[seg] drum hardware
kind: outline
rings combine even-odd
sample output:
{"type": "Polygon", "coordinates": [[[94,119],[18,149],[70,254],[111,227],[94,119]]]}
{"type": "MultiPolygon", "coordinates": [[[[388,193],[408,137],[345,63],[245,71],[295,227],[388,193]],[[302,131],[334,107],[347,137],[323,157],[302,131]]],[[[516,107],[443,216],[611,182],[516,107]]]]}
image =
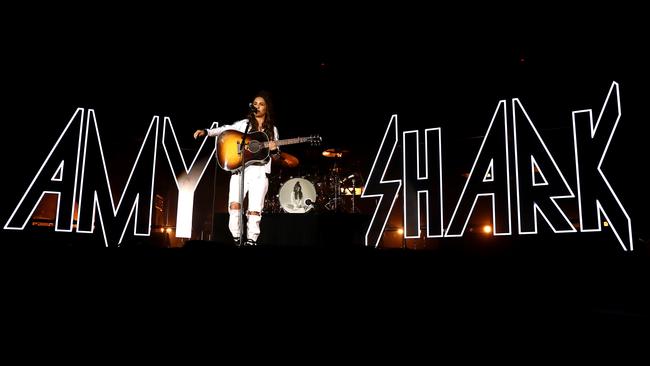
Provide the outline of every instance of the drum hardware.
{"type": "Polygon", "coordinates": [[[357,213],[359,210],[357,198],[361,193],[364,182],[360,173],[355,169],[354,162],[349,160],[351,155],[349,150],[337,149],[328,149],[322,152],[328,163],[324,171],[309,164],[305,165],[296,158],[288,154],[274,163],[280,170],[280,175],[270,179],[269,190],[265,202],[265,211],[277,213],[303,213],[321,211],[327,211],[351,213],[357,213]],[[283,170],[287,173],[289,169],[302,167],[301,171],[295,171],[292,176],[282,175],[283,170]],[[311,166],[311,170],[303,168],[311,166]]]}
{"type": "Polygon", "coordinates": [[[356,174],[353,173],[347,177],[342,180],[341,183],[343,184],[347,182],[351,182],[351,188],[347,188],[345,187],[341,188],[341,193],[344,195],[351,195],[351,212],[356,213],[355,200],[357,194],[356,179],[356,174]]]}
{"type": "Polygon", "coordinates": [[[269,183],[267,192],[264,203],[264,213],[278,213],[283,212],[278,199],[279,190],[283,182],[283,178],[281,174],[269,177],[269,183]]]}
{"type": "Polygon", "coordinates": [[[338,149],[334,149],[333,148],[323,151],[322,154],[323,156],[329,158],[338,158],[347,157],[349,153],[349,150],[338,149]]]}

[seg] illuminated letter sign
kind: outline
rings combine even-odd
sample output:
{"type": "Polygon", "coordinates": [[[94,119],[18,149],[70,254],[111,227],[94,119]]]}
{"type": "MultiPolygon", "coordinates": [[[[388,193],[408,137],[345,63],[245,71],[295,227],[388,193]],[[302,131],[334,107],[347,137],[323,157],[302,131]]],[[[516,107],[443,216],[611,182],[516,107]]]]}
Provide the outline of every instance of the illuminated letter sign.
{"type": "Polygon", "coordinates": [[[52,148],[6,223],[3,229],[10,230],[23,230],[41,200],[46,193],[56,194],[58,198],[55,226],[55,231],[71,232],[73,224],[74,205],[76,200],[77,188],[77,177],[79,166],[79,160],[81,156],[82,136],[84,121],[84,109],[79,108],[75,112],[52,148]]]}
{"type": "MultiPolygon", "coordinates": [[[[159,140],[159,117],[154,115],[121,195],[116,205],[107,170],[99,131],[94,110],[78,108],[56,142],[4,227],[7,230],[23,230],[44,195],[48,193],[56,194],[58,198],[55,230],[71,232],[73,228],[74,204],[78,201],[78,233],[94,233],[96,220],[99,219],[106,246],[122,243],[129,224],[133,221],[133,236],[149,236],[151,232],[155,169],[159,140]]],[[[216,149],[204,140],[189,169],[181,153],[170,119],[165,116],[162,139],[165,154],[179,191],[178,202],[177,237],[191,237],[192,213],[194,192],[216,149]]]]}
{"type": "Polygon", "coordinates": [[[602,214],[606,219],[624,250],[628,249],[624,243],[628,243],[629,249],[633,251],[632,230],[632,225],[630,217],[617,196],[601,168],[621,115],[619,87],[618,83],[614,82],[611,87],[595,124],[590,110],[573,111],[573,126],[578,199],[581,231],[585,232],[594,231],[601,231],[602,214]]]}
{"type": "Polygon", "coordinates": [[[482,197],[489,197],[492,204],[492,214],[494,230],[494,235],[511,235],[510,190],[509,186],[510,172],[508,154],[508,133],[506,111],[506,103],[503,99],[498,104],[473,165],[462,193],[450,220],[445,237],[459,237],[463,235],[471,215],[478,200],[482,197]]]}
{"type": "MultiPolygon", "coordinates": [[[[602,166],[621,115],[619,85],[614,81],[595,123],[590,110],[573,111],[573,133],[577,186],[572,189],[519,99],[512,99],[509,110],[506,100],[499,101],[459,198],[445,228],[443,210],[441,128],[426,128],[421,136],[418,130],[402,131],[402,179],[387,180],[385,176],[399,140],[397,114],[391,117],[372,166],[362,196],[379,198],[366,232],[365,245],[378,246],[390,214],[401,190],[405,239],[421,238],[421,214],[426,215],[426,238],[462,237],[479,199],[489,199],[492,209],[493,235],[511,235],[515,224],[520,235],[538,233],[540,222],[555,233],[571,233],[577,230],[557,203],[562,199],[577,201],[581,232],[600,231],[604,216],[624,250],[633,250],[631,219],[602,170],[602,166]],[[512,218],[513,202],[516,202],[516,222],[512,218]]],[[[156,162],[160,142],[178,189],[177,237],[191,238],[194,193],[215,151],[215,146],[205,139],[188,168],[179,145],[170,119],[165,116],[161,130],[159,116],[153,117],[119,200],[115,204],[94,111],[78,108],[69,121],[4,226],[4,230],[23,230],[43,196],[48,193],[57,195],[55,231],[72,232],[75,202],[79,204],[77,233],[94,233],[96,217],[100,220],[106,246],[121,243],[130,224],[135,236],[150,236],[156,162]]]]}
{"type": "MultiPolygon", "coordinates": [[[[462,237],[478,200],[485,197],[490,199],[492,209],[493,235],[512,235],[511,202],[516,202],[518,234],[538,234],[540,217],[554,233],[569,233],[578,231],[557,203],[562,199],[576,199],[575,195],[547,146],[520,101],[514,98],[509,112],[505,99],[499,102],[477,154],[467,180],[444,232],[444,237],[462,237]],[[514,184],[513,179],[510,169],[514,170],[514,184]],[[515,193],[510,189],[513,184],[515,193]]],[[[397,116],[393,115],[391,119],[370,172],[362,197],[378,197],[379,201],[366,233],[366,245],[378,246],[400,188],[403,184],[404,239],[421,237],[420,226],[421,202],[426,202],[427,237],[440,237],[442,232],[442,168],[440,146],[441,128],[425,129],[424,152],[419,151],[419,131],[404,131],[402,135],[402,180],[384,180],[398,140],[397,116]],[[425,156],[423,165],[421,154],[425,156]]],[[[591,110],[573,111],[573,127],[577,184],[577,195],[581,232],[601,231],[602,215],[607,220],[623,250],[633,250],[631,220],[601,168],[621,115],[619,89],[618,83],[613,82],[595,125],[591,110]]]]}

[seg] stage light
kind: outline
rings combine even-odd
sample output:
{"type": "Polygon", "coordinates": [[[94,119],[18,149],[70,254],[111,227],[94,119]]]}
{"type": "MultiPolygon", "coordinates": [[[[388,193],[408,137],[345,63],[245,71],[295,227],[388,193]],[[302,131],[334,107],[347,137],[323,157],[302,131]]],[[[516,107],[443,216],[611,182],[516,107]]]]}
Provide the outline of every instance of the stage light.
{"type": "Polygon", "coordinates": [[[608,221],[604,221],[603,224],[603,226],[608,227],[609,225],[608,221]]]}
{"type": "Polygon", "coordinates": [[[486,233],[491,233],[492,231],[492,227],[489,225],[484,225],[483,228],[483,232],[486,233]]]}
{"type": "Polygon", "coordinates": [[[167,234],[172,233],[172,228],[170,227],[169,226],[166,230],[166,232],[169,233],[167,234]]]}
{"type": "Polygon", "coordinates": [[[397,230],[397,232],[399,235],[403,235],[403,231],[404,232],[402,228],[401,228],[397,230]]]}

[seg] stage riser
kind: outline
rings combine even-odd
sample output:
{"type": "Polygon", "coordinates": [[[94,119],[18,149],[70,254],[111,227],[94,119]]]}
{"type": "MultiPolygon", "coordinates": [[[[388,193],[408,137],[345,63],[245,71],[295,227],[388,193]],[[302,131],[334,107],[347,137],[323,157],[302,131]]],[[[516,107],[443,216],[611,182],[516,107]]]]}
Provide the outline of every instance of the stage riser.
{"type": "MultiPolygon", "coordinates": [[[[321,246],[326,247],[339,246],[343,247],[352,246],[363,246],[365,228],[368,224],[370,217],[366,215],[338,213],[334,214],[295,214],[281,213],[279,214],[265,214],[261,222],[261,234],[258,240],[260,244],[265,244],[287,246],[321,246]]],[[[232,240],[232,236],[228,229],[228,214],[215,213],[214,240],[226,242],[232,240]]]]}

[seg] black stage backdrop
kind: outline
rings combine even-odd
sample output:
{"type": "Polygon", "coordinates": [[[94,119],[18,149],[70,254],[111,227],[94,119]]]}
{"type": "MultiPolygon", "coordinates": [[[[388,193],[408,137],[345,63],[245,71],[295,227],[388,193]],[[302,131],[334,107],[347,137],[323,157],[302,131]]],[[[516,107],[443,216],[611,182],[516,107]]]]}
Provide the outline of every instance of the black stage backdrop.
{"type": "MultiPolygon", "coordinates": [[[[629,14],[595,17],[556,16],[552,23],[529,20],[526,15],[474,16],[456,22],[412,9],[391,12],[384,10],[372,16],[361,11],[342,12],[334,6],[310,10],[303,16],[269,13],[267,25],[255,29],[248,12],[238,13],[189,11],[105,9],[103,17],[95,11],[57,15],[19,11],[11,13],[22,22],[6,23],[3,89],[6,175],[1,214],[5,222],[76,108],[94,108],[115,196],[121,192],[153,115],[170,117],[187,160],[191,159],[200,145],[190,137],[195,129],[207,127],[214,121],[228,124],[245,116],[247,105],[256,91],[266,89],[273,93],[281,138],[318,134],[324,138],[321,146],[293,145],[283,149],[301,160],[299,169],[274,169],[275,178],[285,182],[289,177],[308,176],[315,184],[338,162],[342,174],[353,172],[366,179],[391,115],[398,114],[400,131],[440,127],[442,131],[444,214],[447,220],[452,212],[499,100],[519,98],[572,187],[575,183],[571,111],[590,108],[599,111],[613,81],[620,84],[622,115],[605,162],[608,177],[633,219],[639,237],[647,238],[647,195],[642,174],[644,167],[646,72],[640,50],[640,28],[629,14]],[[341,160],[324,158],[320,153],[328,148],[351,152],[341,160]]],[[[197,215],[210,217],[216,191],[215,211],[225,213],[228,172],[211,170],[202,179],[195,203],[197,215]]],[[[165,164],[158,169],[155,191],[165,196],[176,189],[165,164]]],[[[386,177],[394,179],[401,174],[401,160],[395,159],[386,177]]],[[[365,212],[374,210],[373,199],[360,201],[365,212]]]]}
{"type": "MultiPolygon", "coordinates": [[[[599,111],[613,81],[620,85],[622,115],[603,167],[632,220],[635,252],[625,254],[612,233],[515,236],[500,248],[498,239],[491,243],[483,236],[437,242],[422,240],[403,241],[397,236],[384,237],[381,245],[386,248],[434,249],[416,261],[421,271],[409,274],[421,280],[437,254],[454,257],[453,263],[463,263],[466,254],[475,261],[495,253],[524,257],[535,263],[547,263],[570,252],[573,259],[596,252],[606,267],[625,258],[648,258],[648,233],[647,132],[648,71],[644,47],[647,28],[632,11],[591,14],[545,9],[514,9],[514,13],[478,9],[473,15],[409,8],[350,8],[330,3],[299,8],[297,13],[257,8],[234,10],[173,8],[137,9],[13,9],[3,14],[2,119],[3,193],[0,197],[0,217],[3,226],[76,108],[94,108],[102,138],[107,168],[118,198],[153,115],[170,117],[186,158],[190,160],[200,145],[190,137],[195,129],[208,127],[212,122],[229,123],[243,117],[254,93],[263,88],[273,93],[281,138],[318,134],[324,138],[321,146],[295,145],[282,149],[300,159],[299,168],[273,171],[280,183],[292,177],[306,177],[316,184],[338,163],[343,173],[367,177],[392,114],[398,114],[400,131],[440,127],[442,132],[444,220],[449,220],[498,102],[519,97],[572,188],[575,184],[571,112],[584,109],[599,111]],[[332,161],[321,154],[326,148],[349,151],[344,159],[332,161]]],[[[196,191],[192,245],[196,247],[226,240],[225,220],[228,173],[211,166],[196,191]]],[[[358,200],[360,215],[342,225],[328,216],[319,227],[333,243],[339,230],[346,244],[362,237],[375,206],[374,198],[358,200]]],[[[168,225],[173,226],[175,187],[165,161],[158,164],[155,192],[170,198],[168,225]]],[[[2,229],[2,246],[44,248],[38,236],[25,237],[2,229]]],[[[405,263],[407,256],[397,258],[368,254],[378,263],[374,270],[405,263]]],[[[559,262],[564,274],[599,269],[596,263],[574,268],[574,261],[559,262]]],[[[329,261],[340,255],[367,260],[365,251],[346,252],[336,245],[337,255],[323,254],[329,261]]],[[[400,226],[401,206],[399,198],[387,229],[394,230],[400,226]]],[[[387,178],[400,179],[402,162],[396,160],[387,172],[387,178]]],[[[47,243],[74,243],[69,234],[57,233],[47,243]]],[[[635,278],[646,263],[616,279],[635,278]]],[[[622,312],[637,315],[639,309],[635,301],[622,312]]],[[[278,249],[289,263],[300,256],[278,249]]],[[[100,236],[80,243],[103,246],[100,236]]],[[[593,297],[579,303],[593,310],[593,297]]],[[[242,262],[242,253],[222,252],[242,262]]],[[[351,261],[343,264],[348,274],[354,272],[351,261]]],[[[569,285],[560,288],[563,295],[569,292],[569,285]]],[[[319,235],[319,246],[327,246],[319,235]]],[[[619,308],[603,306],[615,313],[619,308]]]]}

